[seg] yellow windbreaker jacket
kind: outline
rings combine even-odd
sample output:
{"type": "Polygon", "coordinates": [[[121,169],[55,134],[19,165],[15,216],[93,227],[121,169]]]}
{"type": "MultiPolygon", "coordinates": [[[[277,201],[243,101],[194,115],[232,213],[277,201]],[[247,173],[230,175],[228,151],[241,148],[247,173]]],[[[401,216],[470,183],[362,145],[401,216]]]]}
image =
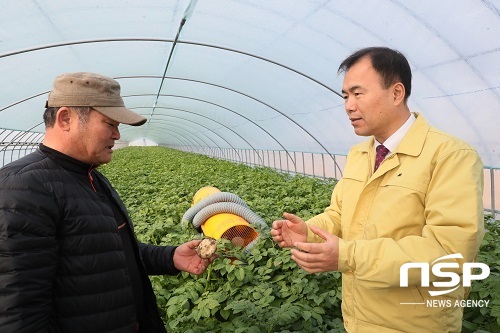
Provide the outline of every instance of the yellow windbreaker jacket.
{"type": "MultiPolygon", "coordinates": [[[[434,286],[435,282],[451,280],[448,278],[436,279],[431,270],[429,287],[422,287],[421,269],[409,269],[408,287],[400,287],[400,266],[406,263],[428,263],[431,268],[434,260],[446,255],[461,254],[464,258],[451,261],[460,265],[456,272],[461,275],[463,263],[475,261],[484,232],[483,201],[483,166],[476,151],[465,143],[447,134],[430,127],[422,115],[414,114],[417,118],[396,150],[386,157],[377,171],[373,173],[374,158],[373,138],[353,147],[349,153],[343,177],[334,188],[330,205],[324,212],[306,222],[314,225],[340,237],[339,250],[339,270],[342,274],[342,310],[345,328],[349,332],[375,333],[388,332],[428,333],[461,332],[463,308],[456,306],[455,301],[464,299],[469,289],[462,287],[462,280],[454,290],[439,296],[430,296],[429,290],[443,290],[434,286]]],[[[321,238],[309,231],[308,242],[322,242],[321,238]]]]}

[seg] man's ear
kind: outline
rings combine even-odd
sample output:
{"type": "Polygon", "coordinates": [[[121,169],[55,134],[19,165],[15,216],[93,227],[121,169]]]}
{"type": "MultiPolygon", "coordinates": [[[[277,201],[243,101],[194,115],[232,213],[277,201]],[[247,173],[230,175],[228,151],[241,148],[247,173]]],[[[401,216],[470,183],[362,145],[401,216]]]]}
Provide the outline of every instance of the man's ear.
{"type": "Polygon", "coordinates": [[[65,131],[69,131],[72,120],[72,118],[76,116],[76,115],[72,110],[67,107],[60,107],[56,114],[56,126],[60,128],[61,130],[65,131]]]}
{"type": "Polygon", "coordinates": [[[400,82],[394,84],[393,89],[394,104],[397,105],[401,105],[399,104],[404,103],[405,95],[405,89],[404,85],[400,82]]]}

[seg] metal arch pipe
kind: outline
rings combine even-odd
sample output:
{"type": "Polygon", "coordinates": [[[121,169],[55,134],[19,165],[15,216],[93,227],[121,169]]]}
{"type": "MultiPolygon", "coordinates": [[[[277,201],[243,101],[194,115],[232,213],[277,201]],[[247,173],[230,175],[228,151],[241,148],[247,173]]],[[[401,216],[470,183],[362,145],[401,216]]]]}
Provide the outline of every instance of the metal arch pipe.
{"type": "MultiPolygon", "coordinates": [[[[331,154],[315,136],[294,120],[285,114],[274,107],[254,97],[239,91],[226,87],[206,82],[195,80],[186,79],[186,80],[206,84],[228,90],[244,96],[264,105],[278,113],[282,116],[287,119],[299,128],[315,141],[330,157],[333,161],[336,167],[342,175],[342,171],[340,167],[337,163],[335,159],[331,154]]],[[[168,77],[174,79],[185,80],[182,78],[168,77]]],[[[292,161],[296,161],[293,158],[292,161]]],[[[295,162],[294,165],[296,167],[295,162]]]]}
{"type": "MultiPolygon", "coordinates": [[[[172,136],[173,142],[177,142],[176,144],[172,143],[173,146],[180,147],[181,149],[185,147],[185,148],[187,151],[189,146],[191,145],[187,144],[178,138],[174,136],[172,136]]],[[[177,149],[179,149],[178,147],[177,149]]]]}
{"type": "Polygon", "coordinates": [[[295,162],[290,154],[286,148],[282,145],[280,141],[275,138],[274,136],[261,126],[256,123],[256,122],[245,116],[231,109],[213,102],[208,101],[201,99],[199,99],[192,97],[176,95],[162,95],[160,96],[165,96],[183,98],[194,100],[206,103],[212,105],[213,105],[231,112],[243,118],[251,123],[260,129],[270,137],[285,151],[289,158],[293,161],[293,162],[295,166],[295,162]]]}
{"type": "MultiPolygon", "coordinates": [[[[157,114],[157,116],[170,117],[183,120],[194,123],[195,124],[213,133],[219,137],[224,141],[234,150],[236,149],[236,148],[232,146],[230,142],[229,142],[224,138],[220,135],[210,129],[209,128],[194,121],[180,117],[169,115],[163,115],[157,114]]],[[[222,149],[216,142],[211,139],[210,139],[221,151],[222,149]]],[[[241,158],[241,156],[237,155],[241,158]]],[[[206,136],[207,138],[209,137],[207,136],[206,136]]]]}
{"type": "MultiPolygon", "coordinates": [[[[169,126],[169,128],[173,126],[173,128],[182,130],[182,131],[187,133],[190,135],[192,135],[194,141],[196,141],[197,144],[201,144],[198,141],[200,141],[203,143],[202,144],[207,145],[207,142],[201,138],[197,135],[186,129],[182,127],[176,127],[165,122],[161,121],[156,121],[152,123],[158,123],[162,125],[162,127],[157,129],[156,130],[161,132],[164,128],[164,126],[169,126]],[[194,140],[195,137],[197,140],[194,140]]],[[[215,143],[213,140],[206,136],[204,137],[208,138],[211,141],[215,143]]],[[[172,131],[176,133],[178,132],[172,131]]]]}
{"type": "Polygon", "coordinates": [[[160,128],[156,130],[159,131],[163,133],[163,129],[166,129],[168,125],[168,127],[167,131],[174,133],[178,135],[183,135],[178,131],[184,132],[191,136],[192,140],[189,140],[185,137],[186,141],[193,141],[192,145],[207,145],[207,142],[206,142],[201,138],[182,127],[175,127],[174,125],[166,124],[164,125],[160,128]]]}
{"type": "Polygon", "coordinates": [[[19,133],[15,135],[7,145],[0,149],[0,152],[5,151],[9,144],[10,144],[16,140],[23,137],[25,134],[26,133],[30,132],[32,129],[42,124],[44,122],[41,122],[25,130],[15,130],[20,132],[19,133]]]}
{"type": "Polygon", "coordinates": [[[38,133],[32,132],[27,132],[26,134],[26,138],[23,138],[23,139],[26,144],[24,145],[24,149],[25,155],[28,151],[28,150],[32,151],[33,149],[34,141],[33,137],[38,137],[38,133]]]}
{"type": "Polygon", "coordinates": [[[43,137],[43,134],[34,132],[29,132],[28,138],[24,140],[29,145],[33,145],[36,141],[37,143],[40,141],[37,141],[41,134],[43,137]]]}
{"type": "MultiPolygon", "coordinates": [[[[184,145],[188,146],[192,145],[194,146],[196,142],[192,142],[193,139],[190,140],[191,137],[186,135],[182,133],[175,133],[178,134],[180,138],[174,136],[172,137],[182,145],[180,146],[184,145]],[[183,140],[180,139],[182,138],[183,140]],[[184,143],[183,141],[184,139],[184,143]]],[[[135,128],[130,127],[126,127],[122,129],[120,129],[121,134],[122,133],[127,132],[132,130],[135,128]]],[[[159,129],[154,129],[151,131],[155,132],[159,132],[163,134],[164,136],[165,132],[159,129]]]]}
{"type": "Polygon", "coordinates": [[[0,58],[46,49],[67,46],[85,44],[112,42],[162,42],[194,45],[219,49],[248,56],[268,62],[286,69],[310,80],[332,92],[341,97],[343,95],[320,81],[313,78],[312,77],[293,68],[272,60],[247,52],[226,47],[197,42],[177,40],[173,39],[155,38],[105,38],[103,39],[95,39],[49,44],[36,47],[19,50],[2,54],[0,54],[0,58]]]}
{"type": "Polygon", "coordinates": [[[0,149],[0,152],[7,151],[9,147],[11,147],[14,142],[14,148],[10,149],[12,151],[18,150],[20,154],[24,150],[25,154],[28,150],[33,151],[35,144],[35,140],[39,139],[40,135],[43,136],[43,134],[41,133],[26,131],[10,130],[20,133],[15,134],[11,141],[7,143],[2,143],[2,149],[0,149]],[[22,142],[19,140],[23,140],[22,142]]]}
{"type": "MultiPolygon", "coordinates": [[[[174,134],[182,136],[186,141],[190,141],[191,140],[187,140],[178,130],[183,131],[181,132],[186,132],[189,134],[188,135],[193,133],[189,133],[186,129],[178,127],[172,126],[174,125],[169,125],[168,128],[169,133],[174,133],[174,134]]],[[[203,147],[203,145],[208,146],[206,142],[202,139],[196,136],[193,135],[191,138],[195,142],[188,146],[189,147],[194,147],[199,146],[203,147]],[[199,141],[201,141],[202,144],[201,145],[199,141]],[[196,141],[194,138],[196,137],[196,141]]],[[[160,129],[156,130],[162,132],[162,130],[158,130],[160,129]]]]}
{"type": "MultiPolygon", "coordinates": [[[[167,42],[172,43],[175,41],[171,39],[155,38],[107,38],[105,39],[98,39],[84,40],[60,43],[48,44],[32,48],[28,48],[0,54],[0,58],[46,49],[66,46],[107,42],[167,42]]],[[[341,97],[343,96],[340,93],[320,81],[313,78],[293,68],[277,62],[251,53],[226,47],[197,42],[176,40],[176,43],[190,45],[195,45],[219,49],[244,55],[265,61],[289,70],[314,82],[341,97]]],[[[473,71],[476,72],[476,70],[473,66],[473,71]]],[[[483,138],[480,134],[479,137],[483,138]]]]}
{"type": "MultiPolygon", "coordinates": [[[[15,130],[19,132],[19,133],[14,136],[9,143],[8,143],[0,149],[0,152],[6,150],[10,143],[14,142],[16,140],[20,139],[27,133],[33,133],[28,131],[42,124],[44,122],[41,122],[27,130],[15,130]]],[[[41,93],[33,95],[27,98],[23,99],[4,107],[0,109],[0,112],[5,110],[11,107],[21,103],[28,100],[35,98],[44,94],[48,93],[50,91],[46,91],[41,93]]],[[[220,137],[226,142],[235,150],[235,148],[231,146],[229,142],[227,142],[224,138],[220,137]]],[[[222,151],[221,147],[220,147],[214,142],[221,151],[222,151]]],[[[211,131],[210,129],[206,128],[207,130],[211,131]]]]}
{"type": "Polygon", "coordinates": [[[45,94],[47,94],[51,91],[46,91],[41,93],[33,95],[15,102],[1,108],[0,107],[0,112],[4,111],[5,110],[18,104],[20,104],[31,99],[41,96],[45,94]]]}
{"type": "MultiPolygon", "coordinates": [[[[220,105],[207,101],[199,99],[192,98],[184,96],[168,95],[159,95],[162,96],[172,96],[182,98],[186,98],[196,100],[217,106],[218,107],[222,108],[234,113],[250,122],[259,128],[271,137],[275,141],[276,141],[281,148],[286,152],[295,165],[295,161],[290,154],[286,148],[273,136],[267,131],[256,123],[250,119],[239,113],[235,111],[220,105]]],[[[0,112],[8,108],[23,102],[30,99],[40,96],[49,92],[50,91],[45,91],[45,92],[33,95],[29,97],[11,104],[7,106],[0,109],[0,112]]],[[[272,107],[267,105],[266,103],[262,102],[257,99],[245,94],[241,93],[243,95],[253,99],[267,106],[283,115],[285,115],[272,107]]],[[[125,95],[122,97],[143,96],[148,96],[152,94],[142,94],[140,95],[125,95]]],[[[307,133],[319,144],[324,148],[327,153],[329,153],[311,134],[304,130],[307,133]]],[[[301,128],[298,124],[286,116],[284,116],[292,121],[301,128]]],[[[259,154],[257,154],[261,160],[262,160],[259,154]]],[[[35,127],[41,124],[40,122],[38,125],[34,126],[35,127]]],[[[255,152],[255,148],[251,147],[253,148],[255,152]]],[[[225,89],[232,90],[227,88],[225,89]]]]}
{"type": "MultiPolygon", "coordinates": [[[[42,95],[49,93],[51,91],[44,91],[44,92],[36,94],[10,104],[4,107],[0,108],[0,112],[1,112],[11,107],[42,95]]],[[[244,138],[233,130],[223,124],[219,122],[216,123],[218,123],[222,126],[223,126],[230,130],[236,134],[250,146],[255,151],[256,151],[254,147],[244,138]]],[[[257,155],[258,155],[260,160],[263,160],[260,156],[257,151],[257,155]]],[[[145,96],[143,95],[128,95],[131,96],[145,96]]],[[[183,111],[188,112],[190,111],[178,109],[179,111],[183,111]]],[[[156,107],[159,108],[166,109],[168,108],[160,107],[156,107]]],[[[203,116],[204,117],[208,119],[210,119],[209,117],[203,116]]],[[[35,127],[41,124],[40,122],[38,125],[34,126],[35,127]]],[[[191,112],[195,115],[197,113],[191,112]]],[[[5,148],[1,150],[0,151],[6,150],[5,149],[5,148]]],[[[131,78],[129,77],[122,77],[125,78],[131,78]]],[[[207,128],[210,132],[211,130],[207,128]]],[[[124,96],[122,97],[126,97],[128,96],[124,96]]],[[[239,152],[238,155],[239,157],[239,152]]]]}
{"type": "MultiPolygon", "coordinates": [[[[195,145],[182,134],[179,134],[180,137],[175,136],[170,133],[166,133],[166,136],[167,135],[171,136],[174,140],[179,142],[180,146],[184,146],[189,147],[189,146],[193,146],[195,145]],[[181,139],[182,137],[182,141],[181,139]]],[[[165,135],[165,133],[159,130],[154,129],[151,131],[156,132],[160,132],[164,135],[165,135]]]]}
{"type": "Polygon", "coordinates": [[[190,150],[188,148],[192,146],[188,143],[184,142],[180,139],[177,137],[170,134],[167,134],[172,136],[172,141],[175,142],[179,142],[176,144],[171,143],[173,144],[171,145],[177,146],[177,145],[181,147],[181,148],[185,147],[186,150],[190,150]]]}
{"type": "MultiPolygon", "coordinates": [[[[198,139],[199,140],[195,140],[197,145],[202,146],[204,145],[208,147],[209,146],[206,141],[201,138],[195,134],[193,132],[181,127],[175,127],[175,125],[167,123],[154,121],[156,122],[151,122],[154,123],[161,123],[162,125],[161,129],[157,129],[157,131],[160,131],[167,126],[171,128],[182,130],[192,136],[198,139]],[[201,141],[202,145],[201,143],[197,141],[201,141]]],[[[209,137],[205,135],[205,137],[218,147],[221,149],[214,140],[209,137]]],[[[177,133],[176,131],[172,131],[172,132],[177,133]]],[[[182,124],[184,128],[184,126],[186,125],[182,124]]]]}
{"type": "MultiPolygon", "coordinates": [[[[218,124],[229,130],[239,137],[251,147],[256,153],[259,158],[260,161],[263,162],[263,160],[259,153],[245,138],[229,127],[220,122],[217,121],[209,117],[190,111],[182,109],[176,108],[159,107],[157,106],[158,109],[170,110],[174,110],[182,112],[184,112],[196,115],[205,118],[218,124]]],[[[131,109],[148,108],[146,107],[137,107],[135,108],[129,108],[131,109]]],[[[213,130],[207,128],[211,133],[218,134],[213,131],[213,130]]],[[[238,156],[241,158],[241,157],[237,151],[238,156]]],[[[188,120],[185,118],[180,118],[183,119],[188,120]]],[[[235,150],[236,151],[234,147],[233,150],[235,150]]]]}
{"type": "MultiPolygon", "coordinates": [[[[315,79],[308,75],[293,68],[272,60],[247,52],[235,49],[204,43],[178,40],[178,36],[174,39],[148,38],[120,38],[96,39],[50,44],[33,48],[25,49],[3,54],[0,54],[0,58],[44,49],[60,47],[65,46],[106,42],[163,42],[176,43],[190,45],[194,45],[213,48],[236,53],[259,59],[284,68],[310,80],[332,92],[341,97],[341,94],[320,81],[315,79]]],[[[327,149],[313,136],[308,131],[304,131],[309,135],[331,156],[327,149]]],[[[295,164],[295,162],[287,150],[273,137],[283,149],[295,164]]],[[[159,97],[159,92],[156,96],[159,97]]],[[[304,130],[300,125],[299,127],[304,130]]]]}
{"type": "MultiPolygon", "coordinates": [[[[0,138],[2,138],[2,136],[6,131],[10,131],[5,135],[6,138],[11,132],[9,132],[12,130],[4,129],[0,128],[0,138]]],[[[2,140],[4,139],[0,140],[0,141],[4,141],[2,140]]]]}
{"type": "Polygon", "coordinates": [[[338,92],[334,89],[325,84],[320,81],[315,79],[312,77],[293,68],[272,60],[267,58],[263,57],[247,52],[239,50],[221,46],[204,43],[188,41],[177,41],[177,43],[182,44],[193,45],[213,48],[231,52],[240,54],[255,58],[272,64],[284,68],[297,74],[310,80],[332,92],[342,98],[342,94],[338,92]]]}
{"type": "MultiPolygon", "coordinates": [[[[287,149],[283,146],[279,140],[278,140],[270,133],[262,127],[252,120],[241,114],[231,109],[215,103],[201,99],[198,99],[193,97],[177,95],[162,94],[161,96],[166,97],[175,97],[182,98],[199,101],[205,103],[213,105],[231,112],[243,118],[251,123],[260,129],[270,137],[283,149],[293,162],[295,166],[295,162],[290,154],[287,149]]],[[[127,95],[123,97],[144,96],[148,96],[152,94],[141,94],[139,95],[127,95]]]]}
{"type": "MultiPolygon", "coordinates": [[[[310,76],[295,69],[275,61],[247,52],[220,46],[203,43],[187,41],[180,41],[177,36],[175,39],[147,38],[121,38],[99,39],[86,40],[61,43],[50,44],[33,48],[25,49],[3,54],[0,54],[0,58],[14,55],[24,53],[36,51],[44,49],[66,46],[84,44],[88,44],[104,42],[164,42],[175,43],[214,48],[245,55],[251,57],[262,60],[289,70],[318,84],[330,91],[341,97],[341,94],[320,81],[315,79],[310,76]]],[[[325,149],[322,144],[307,131],[304,131],[309,135],[329,154],[328,150],[325,149]]],[[[295,164],[295,162],[286,148],[285,148],[273,137],[279,144],[295,164]]],[[[156,95],[158,99],[159,93],[156,95]]],[[[299,127],[304,130],[300,125],[299,127]]],[[[291,119],[285,116],[286,118],[291,119]]]]}
{"type": "MultiPolygon", "coordinates": [[[[263,101],[259,99],[245,93],[220,85],[204,81],[184,78],[170,76],[166,76],[165,78],[205,84],[211,86],[227,90],[246,97],[255,101],[269,108],[278,113],[282,116],[287,119],[299,128],[314,140],[330,157],[341,174],[343,173],[340,167],[337,163],[335,159],[331,154],[315,136],[294,120],[285,114],[274,107],[263,101]]],[[[158,76],[122,76],[120,77],[116,77],[116,79],[139,78],[161,78],[158,76]]],[[[293,157],[291,161],[295,161],[293,157]]]]}
{"type": "MultiPolygon", "coordinates": [[[[215,146],[217,146],[218,149],[222,151],[222,148],[213,140],[212,139],[205,135],[206,138],[213,142],[215,146]]],[[[203,144],[207,147],[209,147],[209,145],[203,140],[199,138],[198,139],[203,142],[203,144]]],[[[198,143],[195,145],[194,143],[193,146],[197,146],[203,147],[203,145],[201,145],[198,143]]],[[[209,130],[209,129],[195,122],[194,123],[200,126],[209,130]]],[[[221,137],[221,139],[225,141],[227,143],[234,149],[225,139],[221,137]]],[[[156,129],[155,131],[163,133],[160,129],[156,129]]],[[[195,136],[197,135],[192,134],[191,131],[185,131],[195,136]]],[[[167,115],[160,115],[163,116],[169,116],[167,115]]],[[[188,121],[190,120],[182,119],[184,120],[188,121]]],[[[217,135],[216,132],[215,134],[217,135]]],[[[160,116],[159,114],[158,116],[160,116]]],[[[181,119],[183,118],[179,118],[181,119]]]]}
{"type": "MultiPolygon", "coordinates": [[[[174,136],[170,133],[167,134],[172,137],[173,140],[168,142],[168,143],[161,144],[161,146],[168,147],[173,149],[180,150],[179,149],[184,151],[195,152],[195,147],[205,147],[205,146],[189,144],[184,143],[178,138],[174,136]],[[174,143],[177,141],[181,143],[179,144],[174,143]]],[[[158,132],[158,130],[153,130],[153,132],[158,132]]],[[[196,152],[199,152],[199,149],[196,149],[196,152]]],[[[203,148],[202,151],[204,150],[203,148]]]]}
{"type": "MultiPolygon", "coordinates": [[[[194,139],[195,135],[191,136],[187,136],[182,133],[180,133],[176,131],[171,131],[178,135],[188,143],[188,145],[196,145],[200,143],[195,140],[194,139]]],[[[153,129],[153,131],[156,131],[161,133],[164,134],[165,132],[159,129],[153,129]]],[[[179,129],[183,130],[189,134],[192,134],[190,133],[184,129],[180,128],[176,128],[176,130],[179,129]]],[[[206,146],[206,142],[198,138],[198,140],[202,141],[204,145],[205,144],[206,146]]],[[[178,141],[182,142],[179,138],[178,141]]]]}
{"type": "MultiPolygon", "coordinates": [[[[184,133],[180,133],[176,131],[172,130],[169,130],[168,134],[170,134],[170,132],[172,132],[180,136],[185,142],[184,142],[179,138],[176,139],[178,140],[182,147],[184,145],[187,147],[200,145],[201,144],[197,141],[201,141],[204,145],[207,145],[207,143],[190,132],[182,128],[175,128],[177,129],[181,129],[185,132],[188,132],[189,136],[184,135],[184,133]],[[192,140],[189,140],[188,137],[192,137],[192,140]],[[193,139],[196,137],[199,140],[197,140],[193,139]]],[[[158,132],[163,134],[164,136],[166,132],[160,129],[153,129],[150,131],[154,132],[158,132]]],[[[129,131],[128,127],[127,130],[122,130],[122,132],[129,131]]],[[[175,136],[169,135],[174,138],[176,138],[175,136]]],[[[153,136],[151,139],[154,140],[153,136]]]]}
{"type": "MultiPolygon", "coordinates": [[[[292,119],[273,107],[258,99],[246,94],[227,87],[222,86],[206,82],[195,80],[173,77],[167,77],[173,79],[183,80],[205,84],[218,87],[224,89],[240,94],[256,101],[276,111],[294,123],[316,141],[329,155],[333,159],[334,163],[341,174],[343,173],[335,160],[328,151],[317,139],[301,126],[292,119]]],[[[194,114],[206,118],[215,122],[228,129],[237,135],[249,145],[254,150],[261,161],[263,160],[259,153],[246,139],[230,128],[225,125],[210,118],[187,110],[172,108],[158,107],[156,108],[171,109],[194,114]]],[[[50,91],[44,91],[46,92],[39,93],[13,103],[0,109],[0,112],[28,100],[38,97],[49,92],[50,91]]],[[[124,77],[117,77],[118,79],[123,78],[130,78],[145,77],[143,76],[126,76],[124,77]]],[[[286,149],[280,144],[281,147],[286,151],[288,155],[294,163],[295,168],[295,159],[291,157],[286,149]]],[[[141,95],[125,95],[122,97],[133,96],[145,96],[145,94],[141,95]]],[[[10,143],[14,140],[21,138],[16,135],[10,143]]],[[[241,157],[236,149],[231,146],[234,151],[241,157]]],[[[0,151],[0,152],[6,150],[6,145],[0,151]]],[[[32,128],[36,127],[42,124],[41,122],[32,128]]],[[[210,128],[205,128],[210,131],[213,132],[210,128]]],[[[19,136],[23,131],[19,130],[19,136]]],[[[220,150],[221,147],[217,146],[220,150]]],[[[153,77],[152,75],[147,77],[153,77]]],[[[275,139],[275,141],[280,142],[275,139]]]]}
{"type": "MultiPolygon", "coordinates": [[[[186,143],[182,141],[182,140],[177,137],[173,136],[174,141],[176,141],[178,145],[179,144],[181,146],[187,145],[186,144],[186,143]]],[[[169,134],[168,132],[167,135],[169,134]]],[[[131,141],[126,141],[129,142],[131,141]]],[[[155,129],[154,131],[156,131],[155,129]]],[[[185,139],[184,137],[183,139],[185,139]]]]}
{"type": "MultiPolygon", "coordinates": [[[[156,108],[159,98],[165,79],[168,68],[171,61],[173,57],[174,51],[179,38],[183,27],[186,22],[186,15],[181,21],[179,25],[177,33],[173,41],[170,51],[163,73],[154,104],[149,117],[148,123],[146,128],[146,132],[149,128],[149,125],[156,108]]],[[[188,8],[190,7],[194,9],[194,4],[197,2],[195,1],[193,5],[192,1],[188,8]]]]}

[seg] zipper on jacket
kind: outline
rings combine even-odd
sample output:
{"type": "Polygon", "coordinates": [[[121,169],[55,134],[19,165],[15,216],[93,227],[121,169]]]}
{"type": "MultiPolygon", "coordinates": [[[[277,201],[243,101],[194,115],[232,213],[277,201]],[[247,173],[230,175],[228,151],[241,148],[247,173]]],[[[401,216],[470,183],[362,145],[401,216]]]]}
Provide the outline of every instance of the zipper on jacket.
{"type": "Polygon", "coordinates": [[[97,191],[94,185],[94,180],[91,174],[91,172],[92,172],[94,168],[93,165],[89,168],[88,172],[88,176],[90,183],[91,186],[94,192],[98,192],[97,191]]]}

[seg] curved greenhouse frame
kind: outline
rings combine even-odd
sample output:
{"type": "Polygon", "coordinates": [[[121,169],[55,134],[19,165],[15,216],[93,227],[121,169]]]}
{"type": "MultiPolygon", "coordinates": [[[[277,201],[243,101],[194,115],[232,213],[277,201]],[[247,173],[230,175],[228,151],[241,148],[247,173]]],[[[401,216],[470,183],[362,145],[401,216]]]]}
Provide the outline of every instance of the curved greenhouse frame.
{"type": "Polygon", "coordinates": [[[119,80],[126,105],[147,118],[147,123],[140,127],[121,126],[121,145],[159,145],[249,164],[267,166],[287,172],[337,178],[341,177],[346,155],[350,147],[363,139],[354,134],[345,114],[340,92],[342,77],[337,75],[337,68],[343,58],[358,48],[375,45],[388,46],[402,51],[408,58],[414,74],[412,95],[409,101],[411,110],[424,114],[431,124],[461,138],[476,148],[485,164],[485,206],[488,211],[498,211],[500,206],[500,138],[499,134],[500,84],[500,7],[498,1],[420,1],[388,0],[339,2],[314,0],[270,1],[240,0],[180,1],[93,1],[60,3],[46,0],[0,1],[0,63],[2,70],[0,104],[0,166],[32,152],[43,139],[42,111],[54,78],[64,71],[89,71],[101,73],[119,80]]]}

